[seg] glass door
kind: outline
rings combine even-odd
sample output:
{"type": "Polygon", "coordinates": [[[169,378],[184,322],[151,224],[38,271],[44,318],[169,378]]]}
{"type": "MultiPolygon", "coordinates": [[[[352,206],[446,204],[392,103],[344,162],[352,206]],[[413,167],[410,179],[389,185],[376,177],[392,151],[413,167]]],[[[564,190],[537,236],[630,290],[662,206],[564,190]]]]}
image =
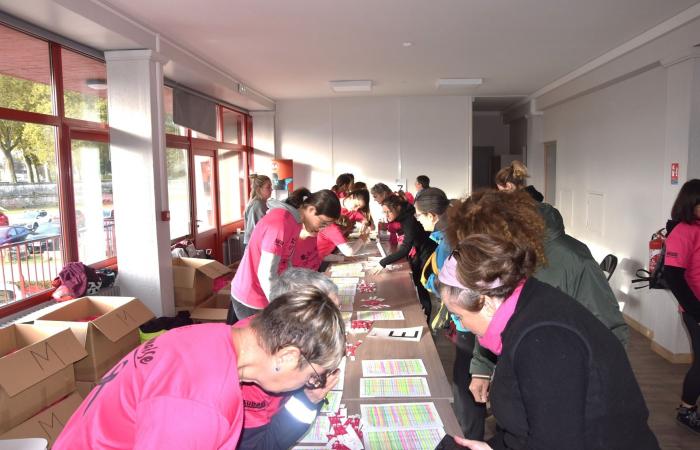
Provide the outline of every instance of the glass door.
{"type": "Polygon", "coordinates": [[[218,254],[218,227],[217,220],[218,216],[216,188],[217,184],[217,173],[215,164],[216,152],[212,150],[194,149],[193,160],[193,166],[195,201],[195,244],[198,249],[211,249],[215,259],[218,254]]]}

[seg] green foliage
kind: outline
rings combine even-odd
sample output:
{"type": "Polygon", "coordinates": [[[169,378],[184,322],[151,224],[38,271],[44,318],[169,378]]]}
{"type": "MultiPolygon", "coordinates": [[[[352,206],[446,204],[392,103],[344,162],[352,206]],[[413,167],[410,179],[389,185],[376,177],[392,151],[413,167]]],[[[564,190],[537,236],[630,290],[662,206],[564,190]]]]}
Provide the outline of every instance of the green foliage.
{"type": "MultiPolygon", "coordinates": [[[[31,182],[52,182],[56,180],[56,169],[55,132],[54,127],[14,121],[0,120],[0,150],[4,156],[11,183],[17,183],[17,177],[14,156],[22,158],[25,162],[31,182]]],[[[53,109],[50,86],[44,84],[0,74],[0,107],[46,114],[53,114],[53,109]]],[[[80,92],[66,91],[64,97],[64,104],[66,117],[107,123],[107,100],[97,95],[87,95],[80,92]]],[[[111,170],[109,151],[100,148],[101,171],[103,179],[111,179],[111,170]]]]}

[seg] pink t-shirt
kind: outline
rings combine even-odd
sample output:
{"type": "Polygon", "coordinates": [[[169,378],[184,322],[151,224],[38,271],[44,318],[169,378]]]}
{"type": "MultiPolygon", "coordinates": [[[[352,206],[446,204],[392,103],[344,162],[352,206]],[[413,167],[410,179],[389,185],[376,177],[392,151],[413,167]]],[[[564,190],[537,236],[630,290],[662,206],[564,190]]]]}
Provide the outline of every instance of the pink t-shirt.
{"type": "Polygon", "coordinates": [[[317,246],[317,236],[309,236],[304,239],[300,238],[296,241],[294,253],[292,260],[292,265],[295,267],[306,268],[312,270],[317,271],[321,265],[322,259],[319,254],[317,246]]]}
{"type": "Polygon", "coordinates": [[[354,222],[361,222],[365,220],[365,216],[359,211],[352,211],[345,208],[341,208],[341,215],[346,217],[349,221],[354,222]]]}
{"type": "Polygon", "coordinates": [[[337,224],[333,223],[320,230],[317,236],[317,245],[319,257],[322,259],[333,252],[337,246],[347,242],[347,241],[341,229],[337,224]]]}
{"type": "MultiPolygon", "coordinates": [[[[272,394],[267,392],[257,385],[244,382],[241,386],[245,414],[243,424],[244,428],[256,428],[268,424],[281,407],[282,403],[288,398],[288,395],[280,394],[272,394]]],[[[232,326],[235,328],[245,328],[255,316],[250,316],[237,322],[232,326]]]]}
{"type": "Polygon", "coordinates": [[[262,251],[280,256],[279,273],[283,272],[288,266],[295,249],[295,245],[302,227],[291,213],[282,208],[273,208],[256,224],[242,259],[231,284],[232,295],[243,304],[254,309],[263,309],[269,302],[261,286],[257,273],[262,251]]]}
{"type": "Polygon", "coordinates": [[[128,354],[108,372],[86,398],[68,422],[52,448],[56,450],[109,449],[235,449],[240,435],[244,413],[238,374],[237,357],[233,344],[230,326],[223,324],[203,324],[174,329],[143,344],[128,354]]]}
{"type": "Polygon", "coordinates": [[[689,286],[697,298],[700,299],[700,221],[696,221],[694,224],[678,223],[665,241],[666,248],[666,252],[664,264],[685,269],[685,278],[689,286]]]}

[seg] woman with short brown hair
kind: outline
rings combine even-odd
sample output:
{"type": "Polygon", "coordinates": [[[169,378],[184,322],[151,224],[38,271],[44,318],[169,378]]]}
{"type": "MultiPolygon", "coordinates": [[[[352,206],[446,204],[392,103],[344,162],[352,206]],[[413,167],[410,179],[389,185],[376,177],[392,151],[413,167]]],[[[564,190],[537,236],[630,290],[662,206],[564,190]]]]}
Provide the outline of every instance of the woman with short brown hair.
{"type": "Polygon", "coordinates": [[[566,294],[531,277],[538,262],[537,252],[532,246],[497,234],[472,234],[460,242],[440,272],[441,297],[450,311],[457,316],[462,325],[475,333],[481,345],[498,355],[498,365],[493,378],[490,396],[492,411],[498,423],[498,432],[488,443],[457,438],[457,442],[472,449],[597,449],[659,449],[657,441],[647,424],[648,411],[622,345],[612,333],[586,309],[566,294]]]}

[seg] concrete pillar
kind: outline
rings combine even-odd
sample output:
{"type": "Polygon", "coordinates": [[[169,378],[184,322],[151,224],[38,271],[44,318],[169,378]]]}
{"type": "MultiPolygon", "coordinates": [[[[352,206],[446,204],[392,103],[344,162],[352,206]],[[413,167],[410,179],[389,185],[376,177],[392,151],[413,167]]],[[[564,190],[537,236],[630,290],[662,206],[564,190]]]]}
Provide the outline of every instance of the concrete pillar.
{"type": "Polygon", "coordinates": [[[105,53],[109,90],[108,94],[112,175],[119,271],[119,284],[122,295],[138,297],[158,316],[175,314],[169,227],[168,222],[162,220],[161,212],[169,210],[168,200],[163,111],[163,81],[162,66],[164,62],[159,55],[150,50],[129,50],[125,51],[109,51],[105,53]]]}

